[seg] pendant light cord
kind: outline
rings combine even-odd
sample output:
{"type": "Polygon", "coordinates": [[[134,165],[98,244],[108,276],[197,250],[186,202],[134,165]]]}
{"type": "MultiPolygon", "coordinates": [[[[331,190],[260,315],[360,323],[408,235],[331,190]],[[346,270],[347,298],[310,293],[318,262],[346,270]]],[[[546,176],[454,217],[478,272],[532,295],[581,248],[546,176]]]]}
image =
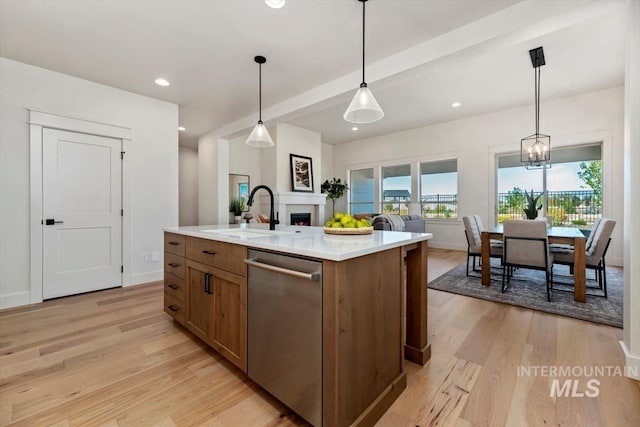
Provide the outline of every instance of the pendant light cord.
{"type": "Polygon", "coordinates": [[[363,7],[363,13],[362,20],[363,24],[362,29],[362,83],[361,88],[363,84],[366,88],[365,75],[365,13],[366,1],[362,1],[363,7]]]}
{"type": "Polygon", "coordinates": [[[261,69],[262,65],[263,64],[259,63],[259,119],[258,123],[262,123],[261,116],[261,69]]]}
{"type": "Polygon", "coordinates": [[[540,135],[539,134],[539,124],[540,102],[540,67],[536,67],[534,70],[534,76],[535,106],[535,120],[536,136],[540,135]]]}

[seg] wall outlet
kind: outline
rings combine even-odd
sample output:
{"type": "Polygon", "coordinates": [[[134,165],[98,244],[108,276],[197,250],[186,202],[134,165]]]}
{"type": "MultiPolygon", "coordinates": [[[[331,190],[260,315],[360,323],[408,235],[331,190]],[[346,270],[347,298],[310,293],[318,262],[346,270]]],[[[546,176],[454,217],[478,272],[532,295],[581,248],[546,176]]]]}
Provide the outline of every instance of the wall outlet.
{"type": "Polygon", "coordinates": [[[154,262],[159,262],[160,260],[160,252],[156,251],[153,251],[151,254],[151,261],[154,262]]]}
{"type": "Polygon", "coordinates": [[[140,254],[140,262],[143,263],[149,262],[150,258],[150,257],[149,253],[145,252],[140,254]]]}

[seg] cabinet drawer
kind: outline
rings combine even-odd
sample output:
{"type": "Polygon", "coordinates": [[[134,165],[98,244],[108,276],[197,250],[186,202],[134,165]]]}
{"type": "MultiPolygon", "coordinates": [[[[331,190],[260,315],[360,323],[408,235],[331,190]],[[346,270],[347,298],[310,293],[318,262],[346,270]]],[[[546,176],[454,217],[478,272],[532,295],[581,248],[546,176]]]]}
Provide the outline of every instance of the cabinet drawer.
{"type": "Polygon", "coordinates": [[[164,268],[165,272],[169,273],[181,279],[185,279],[185,258],[169,253],[165,252],[164,261],[164,268]]]}
{"type": "Polygon", "coordinates": [[[186,294],[185,287],[185,281],[170,274],[166,273],[164,275],[164,287],[165,293],[172,296],[182,302],[184,302],[186,294]]]}
{"type": "Polygon", "coordinates": [[[244,261],[246,254],[246,247],[239,245],[192,237],[187,237],[186,242],[186,254],[187,258],[224,270],[246,277],[246,268],[244,261]]]}
{"type": "Polygon", "coordinates": [[[164,251],[183,257],[185,256],[185,236],[172,233],[165,232],[164,237],[164,251]]]}
{"type": "Polygon", "coordinates": [[[176,320],[176,321],[184,326],[185,324],[185,308],[184,303],[179,301],[175,298],[169,294],[165,293],[164,298],[164,311],[176,320]]]}

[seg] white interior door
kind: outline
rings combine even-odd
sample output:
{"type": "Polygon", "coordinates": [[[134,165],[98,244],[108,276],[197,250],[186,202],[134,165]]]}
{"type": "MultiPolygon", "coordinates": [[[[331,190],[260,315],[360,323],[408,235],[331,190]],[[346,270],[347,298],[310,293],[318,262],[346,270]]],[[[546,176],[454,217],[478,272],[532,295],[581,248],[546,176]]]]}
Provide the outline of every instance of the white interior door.
{"type": "Polygon", "coordinates": [[[121,140],[71,132],[48,129],[43,129],[43,298],[47,299],[107,288],[121,286],[121,230],[122,226],[121,205],[121,140]]]}

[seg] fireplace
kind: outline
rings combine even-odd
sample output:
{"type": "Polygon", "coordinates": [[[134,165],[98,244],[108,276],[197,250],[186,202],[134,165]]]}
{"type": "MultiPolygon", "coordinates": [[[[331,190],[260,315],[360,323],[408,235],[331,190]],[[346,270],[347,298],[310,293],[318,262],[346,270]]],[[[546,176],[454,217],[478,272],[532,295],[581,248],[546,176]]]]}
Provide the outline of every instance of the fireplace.
{"type": "Polygon", "coordinates": [[[310,226],[311,224],[311,213],[291,213],[290,216],[290,221],[291,225],[304,226],[310,226]]]}

